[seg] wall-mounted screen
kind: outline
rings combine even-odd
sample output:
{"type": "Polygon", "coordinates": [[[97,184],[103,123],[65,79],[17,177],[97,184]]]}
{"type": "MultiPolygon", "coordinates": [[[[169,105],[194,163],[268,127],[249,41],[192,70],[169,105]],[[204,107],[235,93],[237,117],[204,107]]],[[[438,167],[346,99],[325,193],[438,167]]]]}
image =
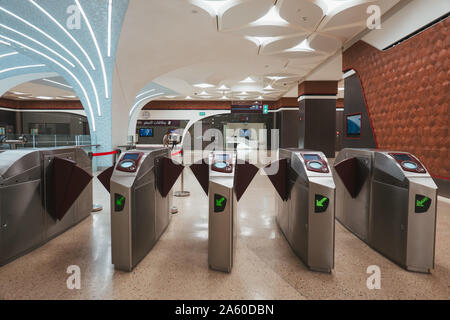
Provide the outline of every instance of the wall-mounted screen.
{"type": "Polygon", "coordinates": [[[249,137],[249,138],[251,137],[251,133],[250,129],[240,129],[240,137],[249,137]]]}
{"type": "Polygon", "coordinates": [[[140,128],[139,131],[139,136],[142,137],[153,137],[153,128],[140,128]]]}
{"type": "Polygon", "coordinates": [[[355,114],[351,115],[347,115],[346,118],[346,133],[347,137],[360,137],[361,133],[361,114],[355,114]]]}

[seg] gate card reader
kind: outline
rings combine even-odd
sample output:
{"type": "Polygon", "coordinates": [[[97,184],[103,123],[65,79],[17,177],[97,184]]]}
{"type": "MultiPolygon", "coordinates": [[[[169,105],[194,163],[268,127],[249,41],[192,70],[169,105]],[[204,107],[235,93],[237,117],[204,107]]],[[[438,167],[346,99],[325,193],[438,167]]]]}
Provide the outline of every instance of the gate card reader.
{"type": "Polygon", "coordinates": [[[209,162],[202,161],[194,164],[190,167],[205,192],[209,196],[208,251],[208,262],[211,269],[226,272],[231,272],[233,265],[237,233],[237,203],[258,171],[257,167],[241,160],[237,161],[235,152],[228,152],[218,151],[210,154],[208,158],[209,162]]]}
{"type": "Polygon", "coordinates": [[[117,164],[99,175],[99,179],[110,192],[111,202],[111,236],[112,262],[116,269],[130,271],[143,259],[156,243],[169,225],[172,196],[171,189],[182,171],[184,167],[170,159],[170,148],[152,148],[126,151],[117,164]]]}
{"type": "Polygon", "coordinates": [[[293,149],[279,149],[279,160],[263,168],[280,196],[277,201],[277,223],[293,250],[311,271],[330,272],[334,266],[334,220],[335,198],[335,184],[325,156],[322,152],[291,148],[293,149]]]}
{"type": "Polygon", "coordinates": [[[358,236],[371,247],[407,270],[427,273],[434,268],[434,258],[436,215],[437,187],[423,164],[414,156],[406,152],[385,151],[366,149],[343,149],[336,158],[334,169],[336,174],[337,196],[342,200],[336,207],[336,218],[347,228],[358,236]]]}

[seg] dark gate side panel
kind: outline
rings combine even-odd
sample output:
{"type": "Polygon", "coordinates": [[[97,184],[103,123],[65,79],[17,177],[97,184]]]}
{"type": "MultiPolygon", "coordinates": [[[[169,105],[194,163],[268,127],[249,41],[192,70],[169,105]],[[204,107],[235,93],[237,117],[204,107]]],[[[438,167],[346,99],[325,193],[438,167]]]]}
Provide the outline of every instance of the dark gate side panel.
{"type": "Polygon", "coordinates": [[[208,195],[209,181],[209,165],[202,160],[202,161],[192,164],[190,167],[191,170],[200,184],[203,190],[205,191],[206,195],[208,195]]]}
{"type": "Polygon", "coordinates": [[[287,159],[282,159],[272,163],[264,168],[264,170],[268,177],[271,182],[283,201],[285,201],[288,199],[287,180],[287,159]]]}
{"type": "Polygon", "coordinates": [[[184,166],[173,160],[167,157],[163,157],[160,161],[161,161],[161,165],[158,169],[158,174],[161,175],[159,180],[158,187],[162,196],[166,197],[172,188],[178,178],[182,172],[184,168],[184,166]]]}
{"type": "Polygon", "coordinates": [[[112,175],[114,171],[115,166],[111,166],[111,167],[107,169],[100,173],[97,177],[98,179],[109,193],[110,191],[110,183],[112,175]]]}
{"type": "Polygon", "coordinates": [[[361,190],[369,174],[369,168],[364,164],[363,160],[353,157],[354,158],[349,158],[337,163],[334,167],[339,176],[352,198],[356,198],[361,190]]]}
{"type": "Polygon", "coordinates": [[[0,265],[4,265],[14,258],[39,245],[43,240],[43,227],[42,214],[43,210],[40,192],[41,185],[40,180],[36,180],[5,187],[0,189],[0,265]]]}
{"type": "Polygon", "coordinates": [[[237,200],[238,202],[259,170],[256,166],[251,164],[246,161],[246,162],[242,164],[238,163],[235,167],[235,172],[234,187],[236,194],[237,200]]]}

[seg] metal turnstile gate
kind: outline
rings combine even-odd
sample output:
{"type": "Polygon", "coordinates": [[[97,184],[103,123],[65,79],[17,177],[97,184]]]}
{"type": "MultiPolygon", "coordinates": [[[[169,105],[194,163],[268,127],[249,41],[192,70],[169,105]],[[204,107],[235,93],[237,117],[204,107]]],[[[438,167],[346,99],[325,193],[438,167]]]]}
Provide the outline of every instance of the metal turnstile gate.
{"type": "Polygon", "coordinates": [[[434,267],[434,256],[436,217],[437,187],[433,180],[422,163],[414,156],[406,152],[396,152],[362,149],[343,149],[336,159],[334,169],[336,174],[337,196],[341,201],[337,203],[336,214],[337,219],[346,227],[373,248],[391,260],[408,270],[419,272],[430,272],[434,267]]]}

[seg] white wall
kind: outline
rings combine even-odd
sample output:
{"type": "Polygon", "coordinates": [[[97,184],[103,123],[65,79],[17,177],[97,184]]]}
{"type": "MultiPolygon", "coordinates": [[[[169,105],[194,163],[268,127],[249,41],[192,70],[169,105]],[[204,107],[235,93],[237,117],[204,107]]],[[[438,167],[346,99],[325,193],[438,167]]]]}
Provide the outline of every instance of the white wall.
{"type": "Polygon", "coordinates": [[[371,31],[362,38],[362,40],[381,50],[414,32],[450,11],[450,0],[413,0],[391,16],[389,18],[381,20],[381,29],[376,29],[371,31]]]}

